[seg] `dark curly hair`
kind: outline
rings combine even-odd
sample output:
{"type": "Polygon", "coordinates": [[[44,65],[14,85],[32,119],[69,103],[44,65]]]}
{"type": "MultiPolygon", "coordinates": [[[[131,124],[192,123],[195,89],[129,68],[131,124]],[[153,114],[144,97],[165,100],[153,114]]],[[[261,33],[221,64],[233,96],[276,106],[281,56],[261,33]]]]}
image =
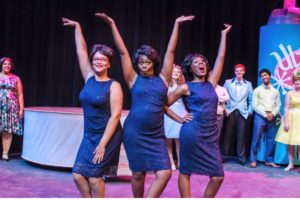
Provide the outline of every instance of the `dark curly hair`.
{"type": "Polygon", "coordinates": [[[262,73],[267,73],[270,77],[271,75],[271,74],[270,70],[269,70],[265,68],[264,68],[259,71],[259,75],[260,77],[262,73]]]}
{"type": "Polygon", "coordinates": [[[90,51],[89,57],[91,64],[93,59],[93,58],[96,53],[99,52],[99,53],[104,55],[108,57],[110,63],[111,65],[113,60],[114,54],[114,53],[113,49],[108,46],[101,44],[97,44],[93,45],[90,51]]]}
{"type": "MultiPolygon", "coordinates": [[[[186,81],[192,81],[194,78],[191,68],[191,65],[194,60],[199,57],[205,62],[207,68],[207,72],[208,72],[210,69],[210,67],[208,61],[202,54],[196,53],[189,53],[185,58],[182,64],[181,63],[183,73],[185,77],[186,81]]],[[[206,76],[206,81],[207,79],[209,74],[207,73],[206,76]]]]}
{"type": "Polygon", "coordinates": [[[133,63],[136,71],[140,74],[138,66],[138,63],[139,57],[143,55],[150,59],[153,63],[154,67],[154,74],[157,75],[160,73],[159,63],[160,65],[160,58],[158,53],[155,49],[150,46],[146,45],[142,45],[139,49],[137,49],[133,56],[133,63]]]}
{"type": "Polygon", "coordinates": [[[2,67],[4,63],[4,62],[8,60],[10,62],[11,66],[11,70],[15,69],[15,67],[14,63],[11,58],[7,57],[3,57],[0,59],[0,63],[1,69],[2,71],[2,67]]]}

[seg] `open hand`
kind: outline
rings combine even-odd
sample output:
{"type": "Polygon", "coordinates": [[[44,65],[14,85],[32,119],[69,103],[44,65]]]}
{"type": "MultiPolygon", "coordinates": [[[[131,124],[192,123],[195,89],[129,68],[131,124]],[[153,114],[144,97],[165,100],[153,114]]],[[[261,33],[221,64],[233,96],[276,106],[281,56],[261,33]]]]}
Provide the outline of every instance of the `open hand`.
{"type": "Polygon", "coordinates": [[[233,25],[225,24],[224,23],[225,28],[221,31],[221,33],[226,34],[231,30],[232,26],[233,25]]]}
{"type": "Polygon", "coordinates": [[[269,112],[267,112],[267,117],[266,117],[268,121],[272,121],[274,117],[273,113],[269,112]]]}
{"type": "Polygon", "coordinates": [[[96,16],[105,21],[105,22],[109,24],[113,24],[114,22],[114,20],[104,13],[95,13],[95,17],[96,16]]]}
{"type": "Polygon", "coordinates": [[[193,118],[193,114],[191,113],[189,113],[182,118],[182,123],[190,122],[193,118]]]}
{"type": "Polygon", "coordinates": [[[98,145],[93,153],[94,155],[93,162],[94,164],[98,164],[103,160],[105,152],[105,147],[103,147],[99,145],[98,145]]]}
{"type": "Polygon", "coordinates": [[[187,21],[192,21],[193,20],[195,16],[193,15],[189,15],[191,16],[181,16],[177,18],[175,22],[180,24],[181,23],[187,21]]]}
{"type": "Polygon", "coordinates": [[[79,24],[77,23],[79,22],[72,20],[68,19],[63,17],[62,20],[64,26],[69,26],[74,27],[79,24]]]}
{"type": "Polygon", "coordinates": [[[22,118],[24,117],[24,112],[25,111],[21,110],[19,112],[19,117],[22,118]]]}
{"type": "Polygon", "coordinates": [[[289,126],[290,125],[286,124],[284,126],[284,131],[287,132],[289,131],[289,126]]]}

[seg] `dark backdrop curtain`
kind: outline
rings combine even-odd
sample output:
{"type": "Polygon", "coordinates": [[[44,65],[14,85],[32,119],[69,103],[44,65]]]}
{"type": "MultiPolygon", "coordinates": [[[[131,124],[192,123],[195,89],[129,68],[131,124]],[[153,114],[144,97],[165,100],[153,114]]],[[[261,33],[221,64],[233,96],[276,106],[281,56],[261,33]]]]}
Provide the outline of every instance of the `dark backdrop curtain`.
{"type": "MultiPolygon", "coordinates": [[[[79,69],[74,40],[74,30],[69,27],[63,27],[61,20],[61,16],[77,20],[81,23],[86,40],[89,48],[96,43],[103,43],[115,48],[109,26],[94,16],[95,11],[105,12],[115,20],[131,55],[141,44],[149,44],[158,50],[163,58],[175,19],[181,15],[195,15],[195,20],[190,23],[182,24],[181,33],[177,48],[175,61],[180,64],[186,54],[197,51],[204,54],[212,66],[216,57],[220,38],[220,32],[223,23],[229,23],[233,25],[233,29],[229,35],[224,70],[220,84],[224,84],[224,80],[233,76],[233,66],[237,63],[244,63],[247,68],[246,78],[256,86],[258,58],[259,28],[267,23],[268,17],[273,9],[282,7],[283,1],[273,0],[138,0],[30,0],[0,0],[0,57],[9,56],[14,60],[17,67],[14,72],[21,77],[24,86],[25,106],[80,106],[78,95],[84,83],[79,69]]],[[[125,94],[124,108],[128,110],[130,101],[129,92],[122,76],[122,70],[120,64],[120,59],[116,51],[116,57],[110,72],[112,77],[121,83],[125,94]]]]}

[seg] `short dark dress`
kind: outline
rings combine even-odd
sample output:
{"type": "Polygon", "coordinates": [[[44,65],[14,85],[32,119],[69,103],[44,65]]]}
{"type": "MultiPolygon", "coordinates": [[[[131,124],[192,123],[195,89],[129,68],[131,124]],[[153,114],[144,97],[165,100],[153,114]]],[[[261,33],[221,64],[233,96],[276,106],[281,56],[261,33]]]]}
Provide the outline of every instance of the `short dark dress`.
{"type": "Polygon", "coordinates": [[[159,76],[145,77],[139,75],[131,89],[131,109],[124,125],[124,145],[129,162],[129,166],[132,171],[137,172],[155,171],[162,170],[171,169],[169,156],[167,152],[165,135],[164,134],[164,106],[167,100],[167,88],[162,79],[159,76]]]}
{"type": "Polygon", "coordinates": [[[90,177],[101,178],[105,175],[110,175],[110,173],[116,173],[119,159],[120,147],[122,140],[122,129],[120,123],[117,128],[115,133],[108,144],[107,144],[104,157],[100,164],[93,164],[92,160],[94,156],[93,152],[99,143],[103,135],[109,119],[111,115],[110,106],[110,87],[113,81],[114,80],[104,81],[97,81],[93,75],[86,83],[80,94],[80,99],[84,114],[84,134],[73,168],[73,173],[77,173],[82,175],[86,177],[90,177]]]}
{"type": "Polygon", "coordinates": [[[185,174],[191,174],[193,173],[211,176],[224,176],[223,168],[220,151],[218,143],[217,120],[217,115],[216,117],[218,100],[215,90],[212,84],[208,82],[187,82],[191,94],[185,99],[190,111],[193,115],[193,120],[183,125],[180,132],[180,173],[185,174]]]}

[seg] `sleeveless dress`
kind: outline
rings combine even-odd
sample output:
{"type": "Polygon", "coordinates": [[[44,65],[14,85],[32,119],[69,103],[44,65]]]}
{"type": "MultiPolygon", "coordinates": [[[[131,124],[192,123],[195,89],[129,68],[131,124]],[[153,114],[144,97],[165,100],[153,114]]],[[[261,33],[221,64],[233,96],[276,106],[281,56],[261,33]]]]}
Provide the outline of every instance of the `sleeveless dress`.
{"type": "Polygon", "coordinates": [[[119,159],[120,147],[122,140],[122,131],[120,123],[118,125],[116,131],[107,145],[105,151],[104,157],[100,164],[93,164],[92,160],[94,156],[93,152],[99,143],[103,135],[107,125],[109,119],[111,115],[110,106],[110,87],[113,81],[114,80],[104,81],[97,81],[93,75],[91,78],[89,78],[84,87],[80,93],[80,100],[83,108],[84,116],[84,132],[83,139],[79,148],[75,162],[73,168],[73,173],[81,174],[82,176],[89,177],[101,178],[105,175],[115,175],[117,168],[119,159]]]}
{"type": "Polygon", "coordinates": [[[161,78],[157,76],[145,77],[138,75],[138,76],[131,90],[131,110],[124,124],[124,145],[128,160],[130,169],[135,172],[144,172],[171,169],[169,155],[168,157],[164,132],[164,106],[167,100],[167,88],[161,78]]]}
{"type": "MultiPolygon", "coordinates": [[[[179,138],[179,133],[182,126],[183,125],[175,121],[166,115],[164,115],[164,120],[165,134],[166,138],[179,138]]],[[[187,114],[182,98],[179,98],[177,101],[172,104],[169,108],[178,115],[178,116],[183,117],[187,114]]],[[[170,91],[168,92],[172,92],[177,89],[176,88],[170,91]]]]}
{"type": "Polygon", "coordinates": [[[291,92],[290,100],[289,119],[289,131],[287,132],[284,131],[284,123],[281,123],[280,127],[275,140],[278,142],[285,144],[292,145],[300,145],[300,97],[295,96],[293,92],[291,92]]]}
{"type": "Polygon", "coordinates": [[[15,76],[11,76],[1,79],[0,82],[0,133],[5,132],[6,132],[18,135],[22,135],[23,133],[22,119],[19,116],[19,105],[17,91],[17,79],[18,77],[14,75],[15,76]]]}
{"type": "Polygon", "coordinates": [[[218,141],[219,137],[217,127],[217,118],[216,114],[217,110],[218,98],[213,85],[208,81],[206,82],[187,82],[190,92],[190,96],[185,97],[189,107],[189,111],[193,114],[193,118],[190,122],[183,124],[180,133],[180,173],[185,174],[191,174],[193,173],[211,176],[224,176],[224,173],[218,141]]]}

